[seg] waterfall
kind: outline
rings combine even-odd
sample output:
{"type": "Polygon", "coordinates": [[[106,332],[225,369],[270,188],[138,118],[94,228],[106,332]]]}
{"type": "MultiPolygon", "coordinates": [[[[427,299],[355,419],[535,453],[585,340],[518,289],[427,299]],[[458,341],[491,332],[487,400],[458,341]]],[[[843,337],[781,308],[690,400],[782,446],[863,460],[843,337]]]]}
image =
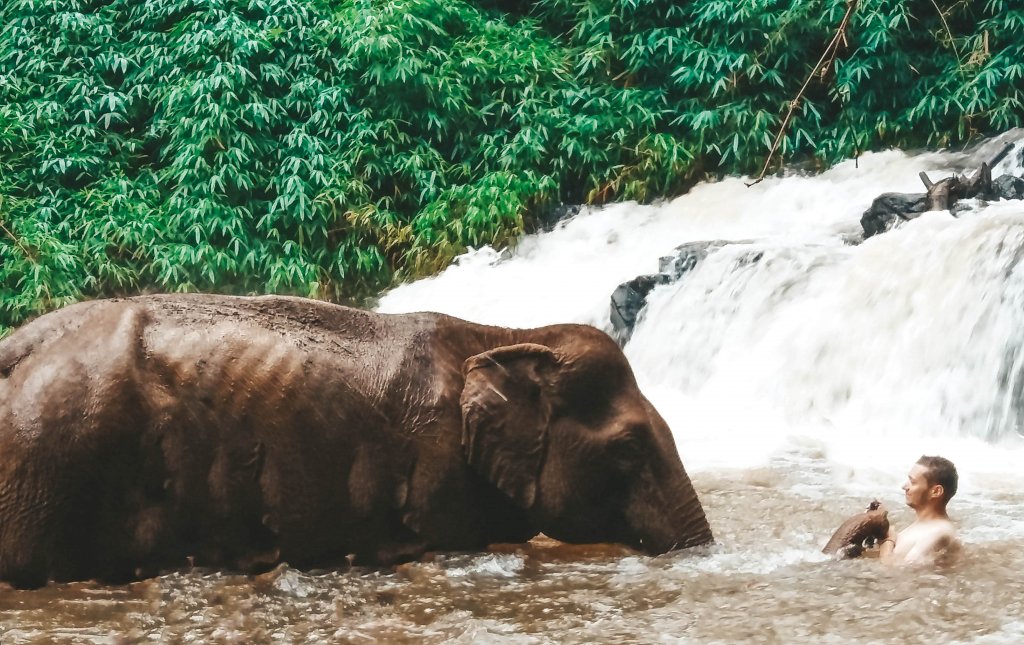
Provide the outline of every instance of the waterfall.
{"type": "Polygon", "coordinates": [[[860,215],[881,192],[923,192],[918,173],[926,170],[932,178],[975,169],[1009,141],[1018,146],[992,173],[1024,175],[1021,160],[1024,132],[1014,130],[971,151],[915,154],[896,151],[866,154],[813,176],[791,172],[748,187],[742,177],[706,183],[671,201],[647,206],[627,203],[589,209],[543,233],[527,236],[512,250],[477,249],[467,253],[439,276],[400,286],[381,298],[378,309],[384,312],[435,310],[483,323],[522,327],[576,321],[609,330],[609,296],[617,285],[638,275],[657,272],[659,258],[686,241],[726,241],[676,282],[654,288],[625,349],[642,388],[672,425],[685,463],[690,470],[751,467],[788,453],[820,455],[862,469],[900,469],[924,452],[948,453],[974,473],[1015,472],[1024,447],[1024,204],[1019,199],[969,203],[964,210],[927,213],[895,229],[860,242],[860,215]]]}

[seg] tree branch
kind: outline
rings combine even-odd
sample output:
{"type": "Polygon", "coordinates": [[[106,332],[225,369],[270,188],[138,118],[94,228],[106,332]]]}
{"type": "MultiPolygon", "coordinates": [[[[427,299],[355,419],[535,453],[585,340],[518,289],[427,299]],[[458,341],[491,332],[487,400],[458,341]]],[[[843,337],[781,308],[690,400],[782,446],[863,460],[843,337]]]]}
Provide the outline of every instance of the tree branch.
{"type": "Polygon", "coordinates": [[[770,152],[758,177],[755,181],[746,185],[750,187],[763,181],[770,163],[785,133],[794,112],[798,105],[812,78],[824,67],[832,63],[838,50],[838,45],[845,37],[845,32],[850,20],[859,0],[848,0],[847,10],[832,39],[804,82],[796,96],[789,104],[789,108],[772,145],[770,152]]]}
{"type": "MultiPolygon", "coordinates": [[[[11,238],[14,243],[25,255],[28,259],[33,261],[36,259],[23,244],[19,238],[7,227],[3,220],[0,220],[0,228],[11,238]]],[[[0,197],[0,210],[2,210],[4,198],[1,194],[0,197]]]]}

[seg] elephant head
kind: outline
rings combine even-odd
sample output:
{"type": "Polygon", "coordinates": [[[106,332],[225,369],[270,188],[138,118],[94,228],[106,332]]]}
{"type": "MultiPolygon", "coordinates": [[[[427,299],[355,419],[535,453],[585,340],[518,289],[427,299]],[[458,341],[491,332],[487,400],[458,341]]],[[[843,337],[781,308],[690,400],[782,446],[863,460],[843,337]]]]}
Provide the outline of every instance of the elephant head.
{"type": "Polygon", "coordinates": [[[641,393],[622,351],[602,332],[587,333],[573,332],[567,340],[546,336],[541,343],[524,343],[500,347],[469,358],[464,365],[465,383],[461,398],[463,417],[462,442],[469,464],[523,509],[541,532],[565,542],[619,542],[653,554],[712,541],[711,531],[696,494],[680,460],[668,425],[641,393]]]}

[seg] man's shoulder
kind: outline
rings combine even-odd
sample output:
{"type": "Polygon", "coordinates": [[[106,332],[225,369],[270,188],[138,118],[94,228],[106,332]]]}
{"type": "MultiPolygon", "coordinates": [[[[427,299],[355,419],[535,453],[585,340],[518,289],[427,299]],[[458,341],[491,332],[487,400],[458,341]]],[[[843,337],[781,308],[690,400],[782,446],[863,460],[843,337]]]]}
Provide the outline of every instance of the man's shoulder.
{"type": "Polygon", "coordinates": [[[956,527],[950,519],[946,518],[939,518],[930,520],[918,520],[906,528],[904,532],[922,535],[956,535],[956,527]]]}
{"type": "Polygon", "coordinates": [[[955,537],[957,532],[955,526],[952,521],[947,518],[942,519],[938,519],[927,522],[926,531],[936,536],[944,536],[955,537]]]}
{"type": "Polygon", "coordinates": [[[955,525],[949,519],[936,519],[916,522],[903,531],[906,535],[901,533],[900,538],[904,540],[904,548],[900,550],[908,562],[936,560],[946,554],[956,552],[959,548],[959,542],[955,525]]]}
{"type": "Polygon", "coordinates": [[[949,519],[935,519],[916,523],[908,528],[913,529],[911,532],[916,541],[922,541],[930,543],[947,542],[956,539],[957,530],[954,524],[949,519]]]}

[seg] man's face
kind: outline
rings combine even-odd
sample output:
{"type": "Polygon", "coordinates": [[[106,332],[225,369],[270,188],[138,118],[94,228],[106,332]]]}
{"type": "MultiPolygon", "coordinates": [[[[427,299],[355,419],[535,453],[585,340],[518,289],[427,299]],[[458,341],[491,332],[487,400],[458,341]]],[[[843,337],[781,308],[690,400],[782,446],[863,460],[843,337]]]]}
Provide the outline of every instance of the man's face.
{"type": "Polygon", "coordinates": [[[902,488],[905,494],[906,504],[912,508],[917,509],[927,506],[932,501],[932,492],[935,486],[930,485],[927,478],[928,470],[926,467],[919,464],[914,464],[908,474],[908,478],[902,488]]]}

